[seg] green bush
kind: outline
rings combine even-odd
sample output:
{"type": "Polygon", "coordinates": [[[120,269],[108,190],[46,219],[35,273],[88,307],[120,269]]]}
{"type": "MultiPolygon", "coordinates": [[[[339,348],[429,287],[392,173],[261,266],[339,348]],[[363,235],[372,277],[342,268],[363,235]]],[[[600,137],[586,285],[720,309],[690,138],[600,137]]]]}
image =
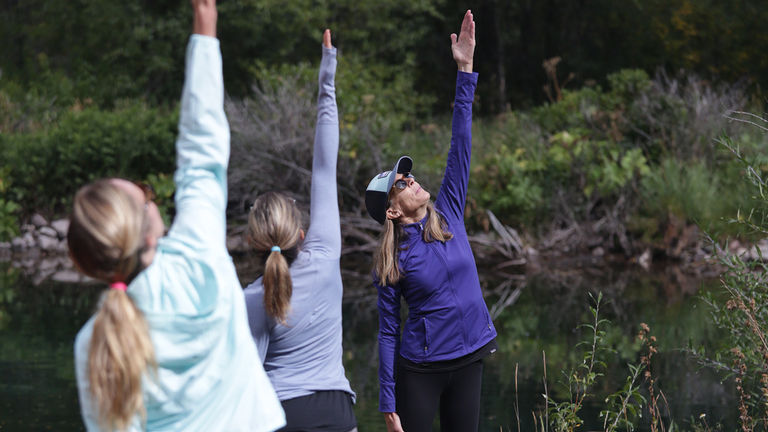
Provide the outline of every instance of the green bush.
{"type": "Polygon", "coordinates": [[[741,209],[751,208],[755,203],[750,197],[745,184],[739,181],[739,167],[733,163],[713,167],[704,162],[684,163],[674,158],[665,158],[658,166],[654,166],[650,175],[644,177],[641,183],[640,193],[643,204],[639,214],[652,216],[658,221],[667,221],[671,218],[696,224],[712,235],[731,235],[739,233],[736,227],[729,223],[730,217],[741,209]]]}
{"type": "MultiPolygon", "coordinates": [[[[713,241],[713,247],[724,270],[720,278],[722,290],[715,293],[707,292],[703,298],[711,307],[712,320],[724,334],[718,347],[708,351],[701,349],[693,352],[703,364],[717,370],[732,385],[738,398],[738,417],[741,431],[768,431],[768,340],[766,336],[768,332],[768,269],[764,247],[759,245],[749,252],[731,251],[728,246],[722,247],[713,241]]],[[[728,138],[723,138],[719,141],[734,154],[734,159],[740,163],[743,175],[749,183],[749,191],[755,200],[751,208],[734,214],[733,224],[746,234],[755,234],[764,239],[768,229],[768,196],[766,192],[767,182],[762,169],[744,154],[741,148],[728,138]]],[[[760,124],[767,124],[768,120],[761,119],[760,124]]],[[[756,159],[762,162],[765,157],[756,159]]]]}
{"type": "Polygon", "coordinates": [[[10,182],[7,178],[9,169],[6,167],[0,167],[0,193],[4,197],[0,199],[0,241],[7,241],[19,234],[19,227],[18,220],[16,215],[21,208],[18,204],[5,198],[10,188],[10,182]]]}
{"type": "Polygon", "coordinates": [[[153,173],[174,172],[174,141],[176,132],[177,114],[166,109],[151,108],[138,101],[126,101],[114,110],[106,111],[91,107],[80,109],[71,109],[63,113],[55,124],[49,127],[29,133],[8,134],[0,136],[0,157],[7,165],[9,179],[13,186],[8,193],[10,199],[22,204],[24,211],[61,212],[67,206],[78,187],[88,181],[109,176],[121,176],[129,178],[142,179],[153,173]]]}

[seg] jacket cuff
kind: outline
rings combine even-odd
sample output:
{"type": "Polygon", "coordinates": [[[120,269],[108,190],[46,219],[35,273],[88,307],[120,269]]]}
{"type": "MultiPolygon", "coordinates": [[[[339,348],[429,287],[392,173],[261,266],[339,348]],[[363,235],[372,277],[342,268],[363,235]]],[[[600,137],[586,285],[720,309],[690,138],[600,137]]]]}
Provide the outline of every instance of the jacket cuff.
{"type": "Polygon", "coordinates": [[[379,401],[379,412],[396,412],[396,407],[394,391],[394,384],[380,384],[379,401]]]}
{"type": "Polygon", "coordinates": [[[456,101],[469,102],[473,101],[479,73],[475,72],[470,73],[458,71],[456,85],[456,101]]]}

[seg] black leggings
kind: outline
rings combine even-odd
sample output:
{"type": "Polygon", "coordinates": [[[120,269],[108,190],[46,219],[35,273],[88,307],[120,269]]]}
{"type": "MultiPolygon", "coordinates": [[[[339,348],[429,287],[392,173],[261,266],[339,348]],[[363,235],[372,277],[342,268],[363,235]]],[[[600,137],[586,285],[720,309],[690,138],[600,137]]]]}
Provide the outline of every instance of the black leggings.
{"type": "Polygon", "coordinates": [[[481,386],[483,365],[481,359],[454,371],[438,373],[421,373],[398,367],[396,381],[396,409],[404,430],[408,432],[431,432],[434,415],[439,406],[441,431],[446,432],[472,432],[478,430],[480,409],[481,386]]]}

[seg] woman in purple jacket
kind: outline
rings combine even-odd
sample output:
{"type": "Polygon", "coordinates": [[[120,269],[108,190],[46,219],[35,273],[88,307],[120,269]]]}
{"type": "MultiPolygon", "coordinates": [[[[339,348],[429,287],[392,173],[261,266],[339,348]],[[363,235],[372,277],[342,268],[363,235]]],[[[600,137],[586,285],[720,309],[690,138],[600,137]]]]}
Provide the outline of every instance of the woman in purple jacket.
{"type": "Polygon", "coordinates": [[[472,72],[475,41],[475,25],[471,11],[466,11],[459,36],[451,35],[453,56],[458,68],[451,143],[444,178],[434,206],[430,200],[430,193],[423,189],[411,174],[413,162],[409,156],[402,156],[390,171],[383,172],[373,178],[366,189],[366,206],[370,216],[385,226],[374,259],[374,284],[378,289],[380,410],[384,413],[388,431],[430,432],[435,413],[439,407],[441,431],[477,431],[479,420],[482,359],[496,350],[496,332],[483,298],[473,254],[469,244],[463,220],[470,166],[472,103],[478,75],[472,72]],[[408,313],[401,341],[400,322],[400,296],[406,299],[408,313]]]}

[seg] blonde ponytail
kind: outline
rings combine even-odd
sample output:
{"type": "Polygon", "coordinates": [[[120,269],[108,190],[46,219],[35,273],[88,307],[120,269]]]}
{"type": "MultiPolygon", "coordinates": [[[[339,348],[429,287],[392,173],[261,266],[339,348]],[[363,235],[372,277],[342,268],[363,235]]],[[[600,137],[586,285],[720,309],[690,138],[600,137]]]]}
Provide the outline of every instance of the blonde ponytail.
{"type": "Polygon", "coordinates": [[[267,313],[281,323],[285,324],[292,294],[292,281],[288,262],[281,252],[277,251],[273,251],[268,254],[264,267],[263,283],[264,289],[264,302],[267,313]]]}
{"type": "Polygon", "coordinates": [[[88,358],[88,376],[92,394],[98,405],[100,423],[105,430],[127,430],[137,412],[144,419],[145,411],[142,394],[142,379],[149,366],[155,367],[153,346],[149,337],[149,330],[142,313],[124,291],[109,288],[103,295],[100,306],[94,320],[88,358]]]}
{"type": "MultiPolygon", "coordinates": [[[[88,354],[88,377],[93,398],[98,410],[100,423],[104,429],[126,430],[136,414],[145,417],[145,410],[142,393],[142,379],[150,366],[155,367],[154,353],[147,324],[142,313],[124,291],[111,289],[103,294],[94,319],[88,354]]],[[[147,223],[144,209],[130,198],[127,193],[108,180],[100,180],[80,188],[75,197],[67,238],[71,259],[83,273],[106,282],[118,281],[128,283],[141,271],[141,254],[144,250],[143,241],[147,223]]]]}
{"type": "Polygon", "coordinates": [[[290,274],[290,265],[297,255],[299,243],[302,239],[301,232],[301,215],[293,200],[278,192],[268,192],[256,199],[249,213],[248,222],[247,241],[255,249],[264,253],[264,272],[262,281],[264,288],[264,308],[271,317],[282,324],[286,324],[292,293],[292,282],[290,274]]]}

